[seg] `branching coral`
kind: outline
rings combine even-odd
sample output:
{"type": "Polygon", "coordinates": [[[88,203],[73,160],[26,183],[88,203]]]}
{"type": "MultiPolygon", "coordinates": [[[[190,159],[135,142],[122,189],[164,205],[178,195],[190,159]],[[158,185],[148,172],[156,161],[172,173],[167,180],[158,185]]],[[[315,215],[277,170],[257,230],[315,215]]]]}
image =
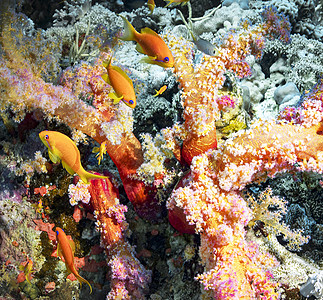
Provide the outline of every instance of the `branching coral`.
{"type": "MultiPolygon", "coordinates": [[[[219,95],[219,90],[222,88],[225,81],[225,72],[233,72],[239,79],[251,75],[251,70],[245,59],[249,55],[253,55],[257,58],[261,57],[264,46],[265,38],[273,38],[278,37],[285,42],[289,42],[290,25],[287,18],[280,14],[273,7],[269,7],[264,10],[263,17],[263,23],[253,27],[248,20],[241,21],[241,30],[229,32],[224,39],[219,51],[218,55],[213,57],[204,55],[200,64],[193,66],[192,45],[189,45],[185,42],[176,40],[171,42],[175,58],[174,71],[180,83],[184,111],[183,115],[185,122],[182,127],[183,146],[181,152],[183,158],[189,165],[194,156],[216,147],[216,134],[215,121],[219,120],[221,115],[219,110],[223,109],[223,104],[216,101],[219,95]]],[[[227,107],[231,107],[230,102],[227,107]]]]}
{"type": "Polygon", "coordinates": [[[123,232],[126,228],[124,212],[128,209],[126,206],[119,204],[118,196],[118,191],[114,186],[110,179],[92,180],[90,184],[89,189],[91,196],[91,204],[93,207],[97,227],[101,234],[101,240],[109,260],[108,264],[111,268],[111,290],[106,299],[130,299],[142,299],[145,291],[150,280],[151,274],[143,267],[135,256],[135,252],[126,240],[123,232]]]}
{"type": "MultiPolygon", "coordinates": [[[[188,223],[195,226],[196,232],[200,233],[203,241],[200,250],[200,254],[205,265],[207,273],[199,276],[206,288],[213,288],[215,298],[227,299],[229,292],[233,292],[230,299],[241,298],[243,294],[248,295],[246,299],[258,298],[258,293],[263,294],[263,299],[276,299],[275,285],[262,286],[267,280],[267,275],[259,269],[257,273],[258,279],[249,277],[247,270],[244,274],[244,279],[240,281],[240,275],[236,274],[238,282],[231,282],[232,287],[240,286],[233,291],[229,288],[230,284],[226,280],[226,271],[221,269],[222,261],[231,260],[236,261],[233,252],[226,251],[226,247],[235,247],[239,252],[241,256],[247,255],[254,264],[265,264],[258,256],[248,256],[251,252],[247,249],[252,246],[244,240],[244,228],[252,218],[249,210],[239,192],[249,183],[262,180],[268,177],[275,177],[279,172],[294,171],[310,171],[323,173],[323,157],[322,153],[323,139],[321,135],[321,125],[306,127],[298,125],[284,124],[276,124],[272,122],[257,122],[249,130],[241,132],[221,145],[217,150],[210,151],[193,159],[190,177],[185,179],[185,184],[174,191],[168,203],[168,207],[171,211],[175,206],[181,208],[186,217],[188,223]],[[248,281],[252,285],[246,288],[244,280],[248,281]],[[213,285],[210,287],[210,279],[213,285]]],[[[234,269],[250,269],[242,266],[238,267],[231,265],[234,269]]],[[[244,259],[239,263],[244,265],[244,259]]]]}
{"type": "MultiPolygon", "coordinates": [[[[269,269],[276,265],[276,260],[268,254],[261,253],[256,244],[247,240],[245,228],[253,219],[251,210],[242,197],[242,190],[248,183],[260,181],[286,171],[304,171],[323,172],[322,134],[322,100],[320,96],[320,85],[308,101],[304,101],[296,117],[292,116],[294,123],[256,122],[246,131],[241,131],[218,146],[216,136],[216,123],[221,117],[221,109],[233,109],[235,96],[224,92],[225,73],[229,72],[240,78],[250,75],[251,70],[246,61],[247,55],[253,55],[257,58],[261,57],[266,37],[278,37],[287,42],[289,38],[289,21],[270,6],[264,13],[264,22],[252,27],[249,21],[241,21],[241,30],[231,30],[224,39],[216,57],[203,56],[200,64],[194,59],[191,45],[179,39],[170,39],[169,43],[175,55],[175,74],[180,84],[184,123],[176,123],[173,128],[163,130],[165,141],[155,140],[154,149],[146,146],[153,143],[151,137],[146,134],[145,152],[132,132],[132,111],[121,103],[116,107],[108,96],[111,89],[100,77],[105,72],[101,59],[106,59],[105,53],[91,65],[83,63],[77,67],[65,70],[61,78],[60,85],[49,84],[47,74],[53,74],[57,70],[50,64],[46,65],[47,56],[41,56],[41,64],[34,58],[39,51],[37,44],[44,45],[40,35],[27,41],[29,45],[35,42],[34,56],[20,44],[25,38],[23,32],[15,27],[15,19],[3,24],[1,37],[2,55],[0,63],[1,112],[12,111],[19,122],[27,111],[42,111],[48,120],[54,119],[86,134],[105,146],[108,153],[117,167],[127,195],[140,215],[154,220],[161,213],[156,202],[157,189],[152,183],[160,179],[157,175],[163,172],[162,161],[169,156],[166,145],[180,161],[190,165],[190,170],[180,181],[167,203],[171,223],[181,231],[198,233],[201,237],[200,255],[205,272],[196,277],[204,286],[208,296],[218,299],[278,299],[277,283],[272,280],[269,269]],[[150,165],[144,164],[144,156],[149,159],[154,158],[150,165]],[[155,168],[153,173],[150,169],[152,164],[155,168]],[[297,123],[297,116],[302,116],[297,123]]],[[[81,201],[88,202],[93,208],[97,227],[101,234],[102,244],[110,261],[112,284],[108,300],[118,297],[142,299],[151,276],[134,256],[134,251],[123,235],[125,206],[120,205],[117,193],[110,180],[93,180],[89,186],[70,185],[71,204],[81,201]]]]}
{"type": "MultiPolygon", "coordinates": [[[[23,32],[15,27],[15,19],[3,25],[1,38],[3,55],[0,61],[0,69],[2,76],[0,80],[1,98],[0,110],[5,111],[9,108],[14,112],[16,121],[21,121],[26,112],[38,110],[42,111],[48,119],[53,119],[64,123],[73,129],[77,129],[90,136],[101,144],[105,140],[108,153],[118,168],[120,176],[124,184],[127,195],[133,203],[139,214],[154,219],[159,213],[158,206],[154,201],[152,188],[131,176],[143,162],[143,156],[140,143],[132,132],[132,123],[131,110],[124,108],[122,103],[117,108],[112,105],[112,101],[107,98],[107,91],[110,87],[105,86],[101,77],[103,70],[100,59],[95,66],[83,65],[74,71],[67,69],[62,77],[62,85],[56,85],[44,81],[39,67],[35,62],[24,55],[24,45],[20,45],[23,32]],[[94,97],[94,107],[82,100],[80,96],[87,96],[94,97]]],[[[35,41],[31,36],[29,43],[35,43],[33,55],[37,57],[39,50],[36,46],[43,41],[39,35],[40,42],[35,41]]],[[[51,66],[44,64],[44,72],[51,70],[51,66]]]]}

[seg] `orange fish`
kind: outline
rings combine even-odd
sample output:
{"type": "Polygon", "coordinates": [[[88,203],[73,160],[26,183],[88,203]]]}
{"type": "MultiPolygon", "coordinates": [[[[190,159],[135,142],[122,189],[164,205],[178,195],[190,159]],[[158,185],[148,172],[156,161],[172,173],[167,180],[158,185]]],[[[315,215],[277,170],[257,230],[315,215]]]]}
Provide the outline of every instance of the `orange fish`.
{"type": "Polygon", "coordinates": [[[154,0],[148,0],[147,4],[149,9],[151,13],[152,14],[154,10],[155,6],[155,4],[154,0]]]}
{"type": "Polygon", "coordinates": [[[106,152],[107,151],[106,148],[106,141],[105,141],[100,144],[100,147],[94,147],[92,151],[92,153],[99,153],[96,156],[98,161],[98,165],[100,165],[101,160],[106,152]]]}
{"type": "Polygon", "coordinates": [[[191,0],[165,0],[165,2],[170,2],[164,7],[167,7],[172,4],[177,5],[181,4],[182,5],[188,4],[187,3],[191,0]]]}
{"type": "Polygon", "coordinates": [[[48,149],[49,157],[53,163],[57,163],[61,161],[63,166],[68,172],[69,174],[74,175],[76,172],[84,183],[88,183],[90,179],[104,179],[108,177],[93,174],[85,171],[81,164],[80,157],[80,153],[76,145],[70,138],[63,134],[59,132],[55,131],[48,131],[46,130],[39,133],[39,136],[41,140],[48,149]]]}
{"type": "Polygon", "coordinates": [[[36,211],[37,213],[41,213],[43,208],[43,204],[41,198],[38,202],[37,206],[36,207],[36,211]]]}
{"type": "Polygon", "coordinates": [[[114,88],[115,93],[109,93],[109,97],[114,98],[114,104],[119,103],[121,99],[126,105],[134,109],[136,105],[136,97],[132,81],[122,69],[116,66],[112,66],[111,63],[112,55],[108,62],[102,62],[107,71],[107,74],[102,74],[101,78],[114,88]]]}
{"type": "Polygon", "coordinates": [[[31,275],[33,266],[33,264],[32,260],[27,257],[27,262],[25,264],[21,264],[19,267],[19,270],[24,272],[25,276],[25,278],[29,284],[31,284],[30,279],[29,279],[31,275]]]}
{"type": "Polygon", "coordinates": [[[162,67],[167,68],[173,67],[174,63],[174,59],[172,54],[168,47],[160,36],[155,32],[149,28],[143,28],[139,34],[126,18],[120,15],[124,22],[125,31],[124,34],[119,38],[126,41],[133,41],[137,42],[136,51],[149,56],[141,60],[144,62],[158,65],[162,67]]]}
{"type": "Polygon", "coordinates": [[[157,97],[157,96],[162,94],[167,88],[167,86],[165,85],[161,87],[158,91],[156,90],[155,89],[156,93],[154,96],[153,94],[153,97],[157,97]]]}
{"type": "Polygon", "coordinates": [[[67,270],[69,273],[73,273],[82,286],[82,282],[88,284],[90,288],[90,293],[92,293],[92,288],[89,282],[78,274],[74,264],[74,257],[75,245],[73,241],[68,239],[63,229],[56,227],[57,252],[57,255],[64,259],[67,270]]]}

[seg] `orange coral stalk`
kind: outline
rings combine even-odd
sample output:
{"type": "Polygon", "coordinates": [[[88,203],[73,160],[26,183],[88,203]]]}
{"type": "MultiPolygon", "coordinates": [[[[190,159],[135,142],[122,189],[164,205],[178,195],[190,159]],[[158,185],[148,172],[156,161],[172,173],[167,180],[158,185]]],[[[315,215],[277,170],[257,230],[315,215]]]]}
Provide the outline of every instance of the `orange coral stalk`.
{"type": "Polygon", "coordinates": [[[97,223],[98,228],[101,233],[101,238],[105,246],[110,247],[119,242],[122,238],[122,231],[121,224],[122,220],[119,222],[117,215],[109,214],[113,208],[119,206],[118,202],[119,194],[118,190],[112,183],[108,178],[103,180],[91,180],[90,183],[89,189],[91,196],[91,203],[93,207],[95,216],[97,223]]]}
{"type": "Polygon", "coordinates": [[[119,204],[118,197],[118,190],[112,183],[110,179],[100,179],[98,180],[91,180],[89,189],[91,196],[91,203],[94,209],[94,214],[97,221],[96,224],[101,234],[101,239],[105,249],[106,253],[109,258],[109,265],[111,268],[111,290],[106,299],[117,299],[122,296],[122,299],[133,299],[131,297],[145,299],[144,293],[150,280],[150,272],[145,269],[136,258],[132,248],[123,235],[123,229],[126,224],[124,214],[126,210],[126,206],[119,204]]]}

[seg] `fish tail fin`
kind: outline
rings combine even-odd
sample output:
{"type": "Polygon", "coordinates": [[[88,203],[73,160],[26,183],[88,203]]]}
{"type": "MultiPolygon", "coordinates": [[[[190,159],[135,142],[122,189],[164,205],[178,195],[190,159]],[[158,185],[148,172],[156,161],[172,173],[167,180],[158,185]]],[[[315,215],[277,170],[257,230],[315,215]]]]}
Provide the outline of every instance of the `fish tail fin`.
{"type": "Polygon", "coordinates": [[[90,295],[92,292],[92,288],[90,283],[85,279],[78,274],[76,275],[74,274],[77,279],[80,283],[80,284],[82,288],[82,282],[87,284],[88,286],[89,284],[90,290],[90,295]]]}
{"type": "Polygon", "coordinates": [[[124,32],[120,39],[127,41],[134,41],[135,39],[135,35],[138,33],[131,24],[126,18],[120,15],[119,16],[123,19],[124,23],[124,32]]]}
{"type": "Polygon", "coordinates": [[[27,274],[25,277],[27,282],[30,284],[31,284],[30,279],[29,279],[31,276],[31,274],[27,274]]]}
{"type": "Polygon", "coordinates": [[[88,182],[92,179],[107,179],[108,177],[106,176],[98,175],[88,172],[83,169],[82,171],[78,172],[78,174],[83,182],[86,183],[90,183],[88,182]]]}

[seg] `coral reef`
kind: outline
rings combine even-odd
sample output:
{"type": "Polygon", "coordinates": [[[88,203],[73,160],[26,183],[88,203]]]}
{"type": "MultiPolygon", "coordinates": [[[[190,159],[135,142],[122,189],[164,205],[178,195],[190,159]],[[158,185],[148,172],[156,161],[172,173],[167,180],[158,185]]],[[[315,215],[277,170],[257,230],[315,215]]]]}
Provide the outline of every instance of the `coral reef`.
{"type": "Polygon", "coordinates": [[[96,3],[82,0],[48,4],[49,19],[44,23],[41,4],[36,1],[33,6],[5,1],[0,4],[0,117],[0,251],[0,297],[19,299],[52,299],[89,298],[89,289],[80,287],[75,277],[67,273],[64,263],[56,257],[57,242],[55,227],[63,228],[75,243],[74,264],[80,275],[88,280],[93,290],[93,299],[297,299],[304,297],[321,297],[322,273],[322,209],[323,138],[322,19],[317,1],[223,1],[220,7],[209,1],[191,1],[182,6],[157,2],[153,12],[149,11],[146,1],[115,1],[96,3]],[[84,169],[108,177],[83,182],[68,168],[63,172],[61,164],[51,163],[37,134],[44,130],[58,131],[72,138],[77,146],[84,169]],[[143,49],[121,41],[122,21],[118,13],[131,22],[137,30],[147,27],[143,32],[157,32],[174,56],[174,67],[167,69],[141,62],[143,49]],[[103,64],[110,59],[133,81],[137,104],[134,109],[111,98],[112,87],[101,78],[107,73],[103,64]],[[198,45],[182,22],[188,16],[189,30],[217,51],[213,56],[198,45]],[[156,93],[163,86],[163,94],[156,93]]]}

